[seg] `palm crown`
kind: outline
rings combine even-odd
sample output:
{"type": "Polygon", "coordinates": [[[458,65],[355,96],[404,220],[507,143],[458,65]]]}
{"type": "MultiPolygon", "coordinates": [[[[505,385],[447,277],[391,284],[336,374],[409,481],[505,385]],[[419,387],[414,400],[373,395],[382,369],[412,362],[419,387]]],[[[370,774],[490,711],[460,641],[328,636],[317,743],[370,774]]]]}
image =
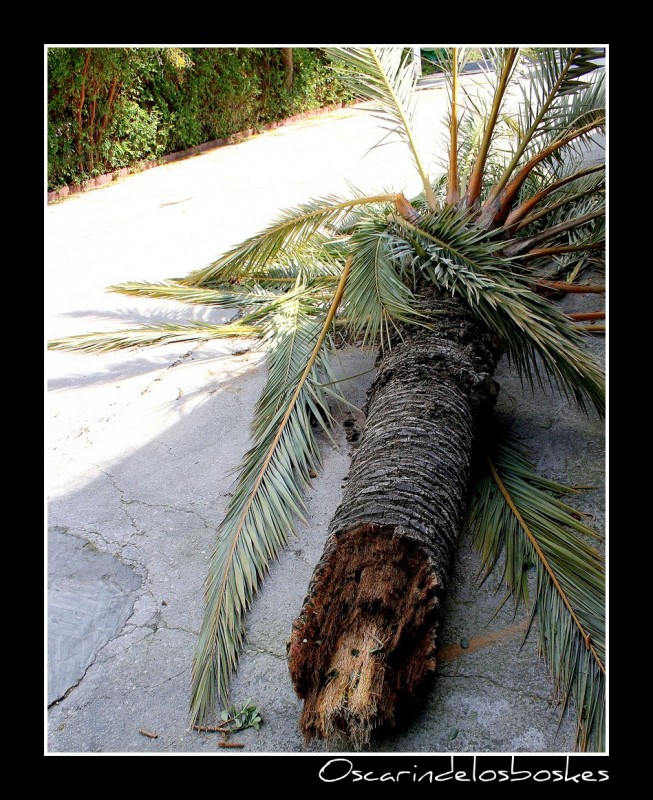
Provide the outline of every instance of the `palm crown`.
{"type": "MultiPolygon", "coordinates": [[[[458,78],[465,51],[452,49],[447,73],[450,99],[448,167],[441,177],[427,174],[413,130],[417,75],[412,61],[401,47],[379,48],[332,48],[328,51],[359,97],[372,101],[383,126],[406,142],[423,186],[421,194],[409,200],[400,193],[317,198],[281,214],[270,226],[188,277],[155,284],[131,283],[113,287],[115,291],[239,309],[240,315],[226,324],[153,325],[114,334],[92,334],[53,341],[51,347],[92,351],[209,337],[260,337],[267,353],[267,380],[255,412],[252,448],[243,458],[236,487],[220,529],[205,589],[206,609],[193,665],[191,717],[196,724],[214,713],[217,697],[225,697],[243,639],[244,617],[267,570],[303,510],[302,492],[320,461],[318,429],[329,435],[331,401],[347,402],[330,369],[335,330],[387,350],[405,326],[430,327],[433,312],[420,300],[429,285],[462,300],[496,341],[528,384],[552,384],[583,408],[604,411],[603,373],[586,350],[577,325],[554,306],[550,292],[571,285],[579,276],[602,267],[605,204],[603,167],[583,162],[584,146],[605,124],[603,71],[596,65],[603,52],[592,48],[494,49],[487,52],[489,92],[462,93],[458,78]]],[[[524,565],[536,564],[535,598],[532,605],[540,647],[550,665],[560,698],[575,701],[580,748],[603,748],[605,651],[604,570],[601,555],[586,539],[595,534],[561,497],[568,489],[536,475],[519,447],[504,434],[491,442],[471,500],[470,517],[486,571],[492,570],[505,550],[503,579],[517,599],[530,603],[524,565]]]]}

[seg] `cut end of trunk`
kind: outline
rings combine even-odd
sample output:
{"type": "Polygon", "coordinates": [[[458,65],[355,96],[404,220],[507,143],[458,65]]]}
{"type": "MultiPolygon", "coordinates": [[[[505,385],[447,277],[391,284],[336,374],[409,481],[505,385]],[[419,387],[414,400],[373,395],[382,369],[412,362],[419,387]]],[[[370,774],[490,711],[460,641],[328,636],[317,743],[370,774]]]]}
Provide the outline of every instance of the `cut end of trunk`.
{"type": "Polygon", "coordinates": [[[300,725],[305,738],[317,737],[331,739],[345,734],[358,749],[369,741],[372,729],[375,725],[379,708],[378,700],[383,695],[385,672],[383,649],[384,643],[378,634],[383,634],[380,629],[363,628],[354,632],[347,632],[339,639],[336,652],[332,655],[322,688],[311,697],[311,701],[306,703],[300,725]]]}
{"type": "Polygon", "coordinates": [[[289,667],[296,693],[306,701],[299,725],[305,739],[345,737],[358,749],[368,743],[373,728],[394,725],[399,707],[413,700],[435,668],[435,639],[439,621],[441,586],[422,547],[404,533],[391,527],[366,525],[331,537],[326,556],[317,568],[301,616],[295,621],[288,647],[289,667]]]}

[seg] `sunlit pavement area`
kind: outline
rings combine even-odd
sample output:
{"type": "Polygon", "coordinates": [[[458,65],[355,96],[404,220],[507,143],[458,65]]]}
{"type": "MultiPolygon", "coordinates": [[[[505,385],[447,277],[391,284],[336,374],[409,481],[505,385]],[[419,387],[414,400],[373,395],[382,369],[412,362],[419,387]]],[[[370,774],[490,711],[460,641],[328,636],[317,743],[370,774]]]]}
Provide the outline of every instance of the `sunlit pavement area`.
{"type": "MultiPolygon", "coordinates": [[[[234,471],[247,448],[252,410],[264,382],[263,355],[254,341],[227,340],[94,355],[47,353],[48,553],[48,748],[49,752],[210,753],[229,756],[215,734],[190,731],[188,725],[190,666],[202,615],[203,584],[216,533],[233,486],[234,471]]],[[[401,145],[385,144],[372,149],[385,134],[360,106],[284,126],[235,145],[150,170],[46,208],[46,316],[47,338],[163,320],[225,320],[228,312],[106,293],[105,287],[127,280],[159,280],[183,275],[209,262],[231,245],[259,230],[282,210],[319,196],[349,193],[347,181],[366,193],[403,190],[409,198],[421,188],[409,157],[401,145]]],[[[443,656],[421,712],[393,735],[373,739],[370,751],[394,753],[572,752],[575,724],[552,701],[553,683],[530,635],[525,643],[526,615],[504,599],[496,576],[479,586],[479,560],[466,533],[461,540],[441,638],[443,656]]],[[[301,522],[264,583],[248,618],[247,640],[231,690],[236,704],[251,697],[263,716],[263,727],[237,735],[247,754],[347,751],[345,744],[304,744],[296,726],[302,708],[288,676],[285,645],[322,547],[348,471],[350,449],[341,426],[335,432],[338,448],[324,441],[324,464],[307,497],[307,525],[301,522]]],[[[529,391],[503,362],[496,375],[501,387],[499,408],[532,451],[537,467],[551,478],[595,488],[580,493],[576,504],[603,528],[604,425],[594,416],[584,417],[557,395],[529,391]]],[[[431,159],[431,174],[443,155],[445,91],[440,87],[421,91],[418,130],[431,159]]],[[[374,361],[373,352],[353,347],[341,350],[341,375],[359,375],[348,382],[348,398],[362,408],[374,361]]],[[[596,310],[596,295],[565,298],[565,310],[596,310]]],[[[588,345],[601,354],[605,342],[597,336],[588,345]]]]}

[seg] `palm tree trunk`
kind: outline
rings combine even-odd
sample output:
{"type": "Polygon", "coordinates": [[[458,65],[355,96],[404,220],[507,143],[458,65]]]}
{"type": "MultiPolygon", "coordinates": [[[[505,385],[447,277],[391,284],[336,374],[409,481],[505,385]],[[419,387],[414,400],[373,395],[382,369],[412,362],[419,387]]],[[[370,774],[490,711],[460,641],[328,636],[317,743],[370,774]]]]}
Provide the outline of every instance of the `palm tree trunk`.
{"type": "Polygon", "coordinates": [[[358,746],[368,740],[372,727],[395,724],[397,708],[412,700],[436,666],[435,645],[456,541],[463,518],[478,421],[482,411],[493,405],[498,388],[491,376],[499,354],[496,341],[473,318],[460,301],[430,289],[424,300],[434,316],[433,329],[404,326],[390,351],[378,357],[378,374],[368,394],[366,426],[352,463],[344,495],[331,523],[324,553],[314,572],[300,616],[295,621],[288,647],[289,666],[296,693],[305,701],[300,726],[305,738],[327,737],[343,731],[358,746]]]}

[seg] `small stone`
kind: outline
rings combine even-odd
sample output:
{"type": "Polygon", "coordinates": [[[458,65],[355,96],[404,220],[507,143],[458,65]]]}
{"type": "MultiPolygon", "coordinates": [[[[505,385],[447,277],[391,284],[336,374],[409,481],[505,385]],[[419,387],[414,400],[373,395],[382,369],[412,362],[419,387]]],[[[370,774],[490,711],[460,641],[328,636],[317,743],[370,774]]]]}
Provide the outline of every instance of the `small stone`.
{"type": "Polygon", "coordinates": [[[469,643],[468,639],[464,638],[463,637],[460,641],[460,645],[463,649],[467,649],[469,647],[469,643]]]}

